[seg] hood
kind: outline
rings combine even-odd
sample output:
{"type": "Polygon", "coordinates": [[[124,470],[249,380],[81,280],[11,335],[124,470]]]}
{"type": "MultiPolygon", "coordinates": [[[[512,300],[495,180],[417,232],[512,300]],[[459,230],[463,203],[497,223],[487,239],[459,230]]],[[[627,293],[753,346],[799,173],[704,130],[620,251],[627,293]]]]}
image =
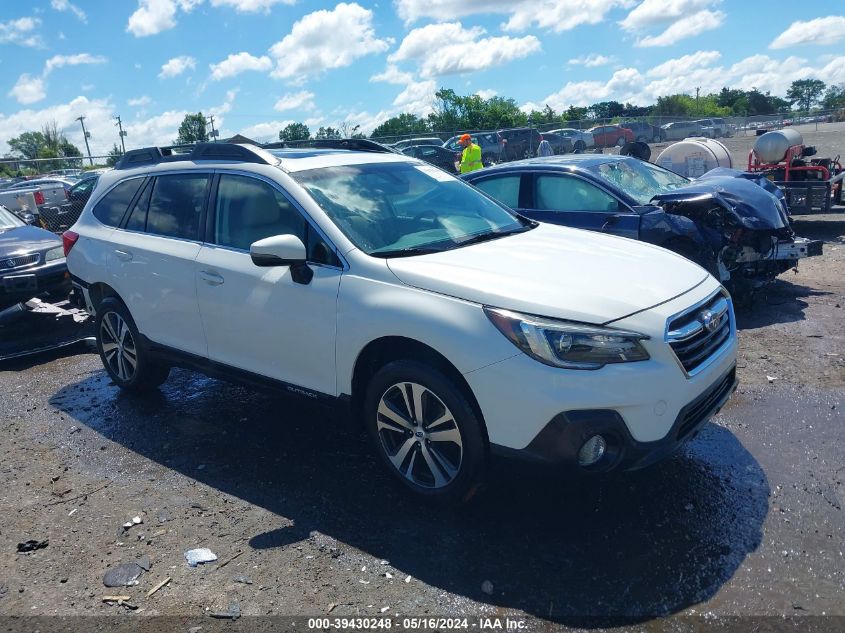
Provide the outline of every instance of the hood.
{"type": "Polygon", "coordinates": [[[709,275],[701,267],[671,252],[651,245],[627,239],[541,223],[531,231],[444,252],[387,260],[388,267],[402,282],[411,286],[487,305],[538,315],[597,324],[609,322],[667,301],[688,291],[701,283],[709,275]]]}
{"type": "Polygon", "coordinates": [[[670,192],[655,196],[652,201],[659,204],[666,203],[687,202],[693,199],[699,200],[708,197],[731,213],[744,228],[754,230],[774,230],[788,227],[788,221],[780,201],[777,197],[755,182],[756,178],[747,179],[742,172],[718,168],[685,186],[675,189],[670,192]]]}
{"type": "Polygon", "coordinates": [[[14,254],[28,252],[37,252],[44,251],[57,246],[62,246],[62,240],[54,234],[41,228],[30,226],[22,226],[0,232],[0,258],[7,257],[14,254]]]}

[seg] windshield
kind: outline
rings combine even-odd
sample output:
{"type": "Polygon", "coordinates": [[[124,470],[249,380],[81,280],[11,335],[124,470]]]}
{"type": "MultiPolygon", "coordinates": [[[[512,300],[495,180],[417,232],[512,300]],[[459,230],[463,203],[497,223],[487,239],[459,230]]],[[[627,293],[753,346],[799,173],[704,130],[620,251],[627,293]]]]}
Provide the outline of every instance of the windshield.
{"type": "Polygon", "coordinates": [[[530,225],[462,181],[433,166],[404,162],[339,166],[309,170],[291,174],[310,194],[331,219],[356,246],[368,254],[381,257],[412,255],[448,250],[485,239],[491,239],[514,232],[529,229],[530,225]]]}
{"type": "Polygon", "coordinates": [[[589,167],[591,171],[612,185],[622,190],[636,200],[637,204],[645,205],[656,195],[672,191],[689,183],[689,180],[672,172],[647,162],[636,160],[617,160],[596,165],[589,167]]]}
{"type": "Polygon", "coordinates": [[[0,230],[7,230],[25,225],[25,223],[12,213],[3,207],[0,207],[0,230]]]}

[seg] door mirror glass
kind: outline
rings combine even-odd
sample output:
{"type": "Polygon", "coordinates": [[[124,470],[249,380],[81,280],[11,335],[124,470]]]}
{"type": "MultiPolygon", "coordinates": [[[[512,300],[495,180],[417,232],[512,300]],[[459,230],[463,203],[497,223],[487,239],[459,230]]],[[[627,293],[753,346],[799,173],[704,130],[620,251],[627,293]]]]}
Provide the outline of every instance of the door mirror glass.
{"type": "Polygon", "coordinates": [[[267,237],[251,244],[250,249],[251,259],[255,265],[264,267],[277,266],[293,266],[305,263],[307,256],[306,248],[300,237],[290,234],[267,237]]]}

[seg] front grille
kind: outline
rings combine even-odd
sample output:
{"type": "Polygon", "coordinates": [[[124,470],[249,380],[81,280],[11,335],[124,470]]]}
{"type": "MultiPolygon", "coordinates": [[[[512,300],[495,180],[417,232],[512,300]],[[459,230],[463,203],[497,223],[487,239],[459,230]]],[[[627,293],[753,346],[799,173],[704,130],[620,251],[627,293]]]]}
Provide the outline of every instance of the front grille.
{"type": "Polygon", "coordinates": [[[733,315],[728,297],[718,293],[706,301],[674,317],[668,322],[666,339],[686,373],[691,375],[711,358],[730,337],[733,329],[733,315]]]}
{"type": "Polygon", "coordinates": [[[683,409],[680,414],[680,419],[676,436],[678,440],[683,440],[711,414],[714,409],[730,392],[735,382],[735,369],[733,369],[718,383],[712,387],[695,401],[683,409]]]}
{"type": "Polygon", "coordinates": [[[0,269],[7,270],[33,265],[39,263],[40,259],[40,254],[33,254],[31,255],[26,255],[2,259],[0,259],[0,269]]]}

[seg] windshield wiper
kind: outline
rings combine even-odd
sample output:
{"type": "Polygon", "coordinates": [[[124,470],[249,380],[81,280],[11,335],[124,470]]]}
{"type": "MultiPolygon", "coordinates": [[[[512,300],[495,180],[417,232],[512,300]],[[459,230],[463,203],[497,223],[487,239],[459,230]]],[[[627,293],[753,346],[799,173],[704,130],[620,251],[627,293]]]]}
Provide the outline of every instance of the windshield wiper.
{"type": "Polygon", "coordinates": [[[442,252],[443,249],[439,248],[423,247],[408,247],[404,248],[376,251],[370,253],[371,256],[376,257],[388,258],[397,257],[406,257],[433,253],[438,252],[442,252]]]}
{"type": "Polygon", "coordinates": [[[522,226],[522,227],[515,229],[500,231],[491,231],[486,233],[482,233],[457,242],[457,246],[464,246],[483,242],[510,235],[524,232],[534,228],[535,225],[522,226]]]}

